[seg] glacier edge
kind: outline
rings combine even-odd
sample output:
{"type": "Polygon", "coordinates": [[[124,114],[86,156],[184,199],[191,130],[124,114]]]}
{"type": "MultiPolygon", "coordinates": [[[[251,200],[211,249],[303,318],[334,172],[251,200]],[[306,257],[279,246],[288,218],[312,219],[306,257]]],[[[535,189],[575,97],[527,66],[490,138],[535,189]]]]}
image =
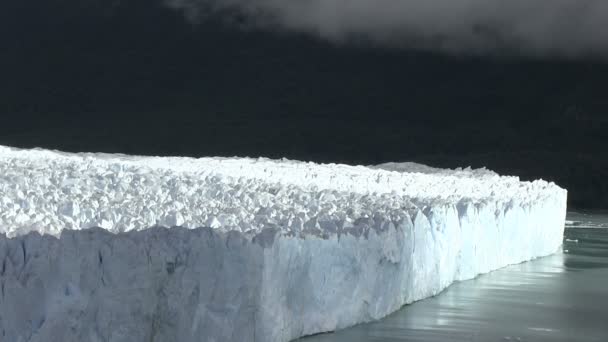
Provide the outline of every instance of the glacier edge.
{"type": "Polygon", "coordinates": [[[163,341],[253,341],[286,342],[302,336],[339,329],[384,317],[408,303],[437,294],[455,281],[465,280],[501,267],[554,253],[562,243],[566,206],[566,190],[534,202],[461,200],[455,204],[423,202],[408,210],[398,223],[383,217],[362,218],[349,227],[328,227],[302,235],[271,228],[249,233],[203,228],[155,228],[113,234],[103,229],[62,230],[59,237],[35,233],[14,237],[0,236],[0,336],[2,340],[19,342],[52,341],[163,341]]]}

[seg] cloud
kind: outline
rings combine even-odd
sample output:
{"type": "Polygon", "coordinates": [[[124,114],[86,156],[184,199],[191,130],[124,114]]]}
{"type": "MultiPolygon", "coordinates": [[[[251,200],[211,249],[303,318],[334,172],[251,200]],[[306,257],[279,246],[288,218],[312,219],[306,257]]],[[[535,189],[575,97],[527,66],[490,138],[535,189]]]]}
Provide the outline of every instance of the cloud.
{"type": "Polygon", "coordinates": [[[164,0],[169,7],[183,11],[191,20],[200,21],[213,16],[221,16],[249,27],[284,30],[314,34],[331,41],[341,43],[361,40],[387,46],[420,49],[440,50],[454,53],[475,54],[503,53],[534,56],[557,55],[565,57],[590,56],[608,58],[608,0],[602,0],[164,0]]]}

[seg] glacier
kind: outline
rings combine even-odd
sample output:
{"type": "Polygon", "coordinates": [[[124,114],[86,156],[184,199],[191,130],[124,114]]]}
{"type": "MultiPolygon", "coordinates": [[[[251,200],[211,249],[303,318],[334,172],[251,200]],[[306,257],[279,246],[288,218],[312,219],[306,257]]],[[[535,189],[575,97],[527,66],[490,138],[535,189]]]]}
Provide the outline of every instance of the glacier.
{"type": "Polygon", "coordinates": [[[438,169],[412,163],[391,163],[373,166],[307,163],[282,159],[151,157],[93,153],[74,154],[40,149],[23,150],[0,145],[0,341],[130,341],[240,341],[284,342],[319,332],[327,332],[384,317],[411,302],[437,294],[453,282],[469,279],[499,268],[556,252],[562,243],[568,191],[546,181],[523,182],[517,177],[499,175],[487,169],[438,169]]]}

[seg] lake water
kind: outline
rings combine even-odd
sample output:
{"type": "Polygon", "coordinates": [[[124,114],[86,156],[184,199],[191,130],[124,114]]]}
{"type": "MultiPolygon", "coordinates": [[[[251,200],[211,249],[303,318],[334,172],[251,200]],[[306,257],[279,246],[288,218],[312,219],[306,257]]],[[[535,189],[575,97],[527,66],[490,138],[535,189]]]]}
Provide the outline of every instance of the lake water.
{"type": "Polygon", "coordinates": [[[551,256],[504,268],[473,280],[456,283],[437,296],[408,305],[397,312],[377,322],[360,325],[333,333],[316,335],[302,339],[298,342],[330,342],[449,341],[608,341],[608,212],[572,212],[568,213],[563,250],[551,256]]]}

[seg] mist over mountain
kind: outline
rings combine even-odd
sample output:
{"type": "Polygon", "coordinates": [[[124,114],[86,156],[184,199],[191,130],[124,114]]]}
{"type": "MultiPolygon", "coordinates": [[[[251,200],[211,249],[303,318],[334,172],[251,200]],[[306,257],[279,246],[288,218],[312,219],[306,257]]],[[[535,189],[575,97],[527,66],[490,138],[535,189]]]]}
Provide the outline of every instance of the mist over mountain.
{"type": "Polygon", "coordinates": [[[139,0],[117,1],[34,0],[27,2],[6,2],[0,5],[0,39],[4,48],[0,50],[0,144],[28,147],[39,146],[75,151],[97,151],[163,155],[225,155],[283,157],[308,160],[367,164],[409,160],[445,167],[486,166],[499,172],[552,180],[569,189],[571,206],[608,208],[608,99],[604,93],[608,86],[608,65],[599,58],[571,58],[573,54],[465,54],[381,44],[367,36],[350,42],[326,38],[308,30],[255,28],[247,17],[213,11],[195,23],[164,2],[139,0]]]}
{"type": "Polygon", "coordinates": [[[346,42],[357,38],[396,48],[413,48],[463,54],[518,54],[531,56],[608,57],[608,31],[604,30],[608,17],[608,2],[601,0],[508,0],[427,0],[423,1],[363,0],[164,0],[168,6],[181,10],[192,21],[199,22],[218,14],[230,16],[255,28],[301,32],[309,33],[334,42],[346,42]]]}

